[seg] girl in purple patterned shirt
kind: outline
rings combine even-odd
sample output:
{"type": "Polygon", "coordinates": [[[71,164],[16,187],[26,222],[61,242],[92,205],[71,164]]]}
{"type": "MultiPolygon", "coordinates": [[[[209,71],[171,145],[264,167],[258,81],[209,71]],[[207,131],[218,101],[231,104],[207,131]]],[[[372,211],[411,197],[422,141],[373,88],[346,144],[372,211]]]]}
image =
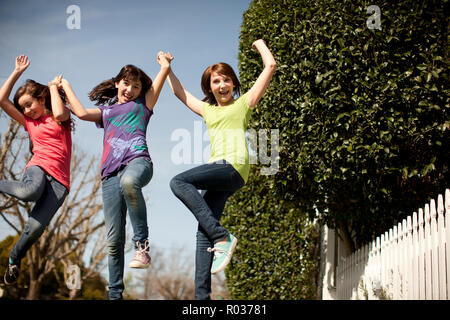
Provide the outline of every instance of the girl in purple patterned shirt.
{"type": "Polygon", "coordinates": [[[109,296],[111,300],[122,299],[124,263],[125,227],[127,209],[132,224],[134,235],[132,240],[135,248],[135,254],[130,264],[131,268],[147,268],[150,263],[148,234],[147,215],[145,201],[141,189],[150,182],[153,174],[153,166],[146,142],[146,129],[156,103],[166,78],[170,71],[170,62],[174,59],[170,53],[158,52],[157,60],[161,67],[160,71],[153,82],[142,70],[132,65],[127,65],[123,67],[118,75],[97,85],[90,93],[90,100],[95,101],[98,108],[85,109],[75,95],[67,79],[61,79],[61,86],[65,91],[69,102],[76,116],[83,120],[95,122],[98,127],[104,129],[103,149],[101,170],[102,184],[103,208],[107,233],[109,281],[109,296]]]}

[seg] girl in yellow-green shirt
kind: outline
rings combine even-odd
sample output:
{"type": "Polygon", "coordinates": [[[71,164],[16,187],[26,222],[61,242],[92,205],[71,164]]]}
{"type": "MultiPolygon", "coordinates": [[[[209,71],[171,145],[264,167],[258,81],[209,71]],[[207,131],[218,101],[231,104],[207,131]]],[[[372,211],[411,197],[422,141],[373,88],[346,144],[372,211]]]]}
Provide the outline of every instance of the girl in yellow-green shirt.
{"type": "Polygon", "coordinates": [[[202,100],[197,99],[185,89],[174,73],[170,71],[168,78],[171,89],[178,98],[195,113],[203,117],[207,127],[211,145],[211,154],[208,164],[202,165],[179,174],[171,180],[170,185],[173,192],[190,210],[198,221],[195,273],[195,299],[210,299],[211,287],[211,273],[216,273],[222,271],[230,261],[238,239],[219,224],[227,199],[247,182],[249,171],[249,158],[245,134],[252,111],[268,87],[276,67],[276,63],[265,42],[260,38],[254,42],[252,47],[260,53],[265,67],[254,84],[248,92],[240,96],[240,83],[233,69],[227,63],[218,63],[210,66],[204,71],[201,82],[202,90],[206,97],[202,100]],[[203,197],[197,190],[204,190],[203,197]]]}

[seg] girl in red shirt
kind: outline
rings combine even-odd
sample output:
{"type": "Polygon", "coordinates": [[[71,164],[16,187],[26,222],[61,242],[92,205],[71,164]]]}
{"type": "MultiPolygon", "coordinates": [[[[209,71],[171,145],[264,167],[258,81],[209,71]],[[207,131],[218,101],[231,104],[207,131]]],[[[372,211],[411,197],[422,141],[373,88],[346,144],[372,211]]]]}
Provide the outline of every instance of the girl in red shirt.
{"type": "Polygon", "coordinates": [[[30,64],[29,57],[22,55],[15,59],[15,69],[0,89],[0,105],[7,114],[22,125],[29,134],[32,145],[32,157],[26,166],[21,181],[14,181],[0,180],[0,193],[7,194],[23,201],[36,201],[35,205],[30,214],[24,230],[19,239],[10,252],[9,263],[4,276],[4,282],[8,285],[13,284],[19,276],[21,260],[33,243],[37,241],[50,221],[64,201],[69,191],[70,185],[70,164],[72,143],[71,136],[71,129],[72,123],[69,109],[65,105],[65,96],[59,92],[58,87],[61,81],[61,76],[57,77],[46,86],[29,79],[17,91],[12,102],[8,99],[15,83],[30,64]]]}

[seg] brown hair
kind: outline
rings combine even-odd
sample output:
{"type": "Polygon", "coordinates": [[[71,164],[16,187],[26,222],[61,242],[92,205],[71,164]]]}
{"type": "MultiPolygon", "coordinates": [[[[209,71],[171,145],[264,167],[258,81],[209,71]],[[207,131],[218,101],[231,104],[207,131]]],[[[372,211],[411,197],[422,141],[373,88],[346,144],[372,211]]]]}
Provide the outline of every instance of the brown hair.
{"type": "Polygon", "coordinates": [[[210,82],[212,73],[215,72],[227,76],[231,78],[234,86],[233,95],[238,96],[240,95],[240,82],[231,66],[229,64],[221,62],[216,64],[210,65],[204,72],[202,76],[201,82],[201,86],[202,90],[206,97],[201,101],[205,101],[210,104],[217,105],[217,102],[212,92],[211,91],[211,87],[210,82]]]}
{"type": "Polygon", "coordinates": [[[118,92],[115,86],[115,82],[119,82],[123,79],[126,79],[134,81],[140,81],[142,86],[141,89],[141,94],[146,92],[152,86],[152,81],[150,77],[144,72],[139,68],[133,65],[125,65],[120,71],[116,77],[106,80],[102,82],[92,89],[89,95],[90,100],[96,102],[95,105],[107,105],[105,104],[114,105],[117,101],[117,94],[118,92]]]}
{"type": "MultiPolygon", "coordinates": [[[[23,114],[23,108],[19,104],[19,100],[23,95],[28,94],[32,97],[38,100],[44,98],[45,102],[46,113],[53,116],[51,104],[51,99],[49,87],[28,78],[25,83],[25,84],[18,88],[14,96],[13,101],[15,108],[23,114]]],[[[61,123],[55,119],[54,120],[58,123],[69,128],[74,129],[73,122],[71,118],[61,123]]],[[[59,94],[64,104],[66,104],[66,97],[65,93],[62,89],[58,89],[59,94]]]]}

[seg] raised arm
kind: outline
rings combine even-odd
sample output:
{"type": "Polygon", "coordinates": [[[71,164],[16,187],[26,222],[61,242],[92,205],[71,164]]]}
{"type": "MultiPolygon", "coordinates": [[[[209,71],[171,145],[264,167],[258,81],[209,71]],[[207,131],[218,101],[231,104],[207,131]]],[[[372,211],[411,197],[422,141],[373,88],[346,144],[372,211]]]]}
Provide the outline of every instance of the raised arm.
{"type": "Polygon", "coordinates": [[[254,49],[258,50],[262,58],[264,66],[263,70],[259,76],[256,81],[248,92],[248,103],[250,108],[254,108],[257,104],[265,92],[272,78],[274,72],[276,68],[276,62],[272,54],[268,48],[264,40],[260,39],[255,41],[252,45],[254,49]]]}
{"type": "Polygon", "coordinates": [[[48,83],[50,94],[53,117],[58,121],[62,122],[68,120],[70,117],[70,109],[66,108],[62,100],[58,90],[58,86],[60,85],[62,77],[62,75],[60,75],[55,77],[52,81],[48,83]]]}
{"type": "Polygon", "coordinates": [[[100,108],[94,108],[86,109],[81,103],[75,94],[70,84],[64,77],[61,81],[61,86],[65,92],[68,101],[71,106],[72,110],[77,117],[83,120],[94,122],[100,122],[102,119],[102,114],[100,108]]]}
{"type": "Polygon", "coordinates": [[[170,63],[173,59],[173,56],[169,53],[165,54],[162,52],[157,53],[157,60],[161,67],[159,72],[152,83],[152,86],[148,90],[145,95],[147,107],[152,111],[157,101],[163,86],[166,78],[170,71],[170,63]]]}
{"type": "Polygon", "coordinates": [[[175,75],[172,70],[171,70],[167,78],[170,86],[172,90],[176,97],[195,113],[202,116],[202,108],[203,102],[195,97],[186,90],[185,89],[179,80],[175,75]]]}
{"type": "Polygon", "coordinates": [[[8,100],[10,95],[13,87],[16,82],[25,70],[26,70],[30,63],[27,56],[22,55],[15,58],[15,68],[9,77],[0,89],[0,105],[5,112],[12,118],[18,122],[25,127],[25,120],[24,116],[20,111],[16,109],[12,101],[8,100]]]}

